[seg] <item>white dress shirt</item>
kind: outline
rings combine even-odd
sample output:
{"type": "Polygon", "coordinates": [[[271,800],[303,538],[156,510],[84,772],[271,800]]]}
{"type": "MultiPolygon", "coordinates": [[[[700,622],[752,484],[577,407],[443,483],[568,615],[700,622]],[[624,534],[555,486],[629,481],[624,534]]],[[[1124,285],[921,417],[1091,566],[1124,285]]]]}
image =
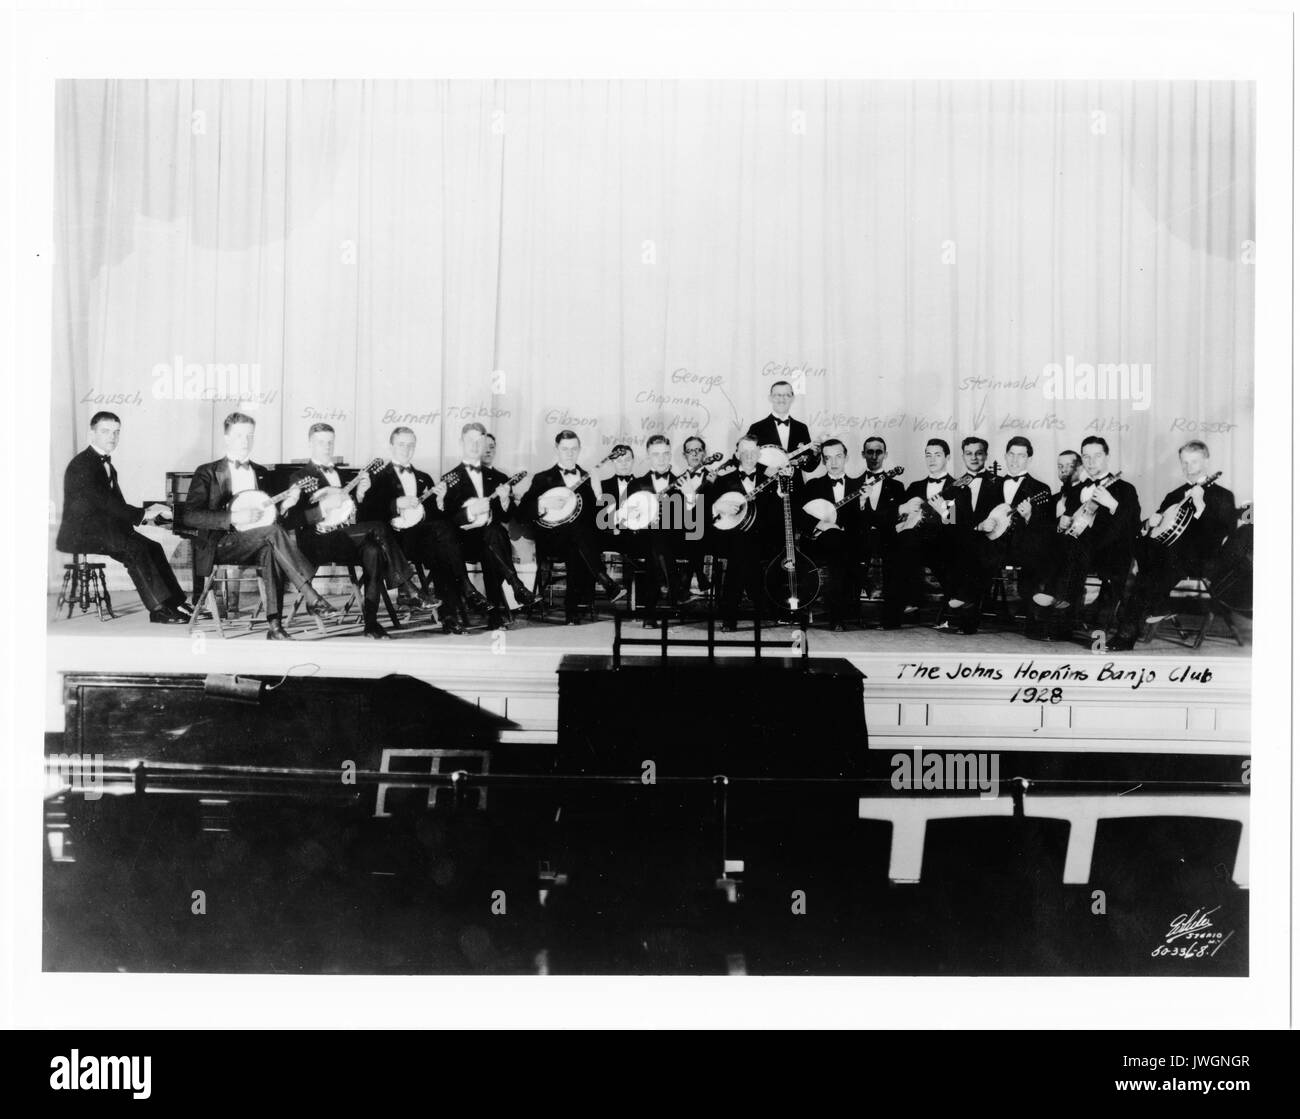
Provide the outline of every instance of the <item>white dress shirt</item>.
{"type": "Polygon", "coordinates": [[[241,466],[237,464],[235,459],[227,459],[231,480],[231,495],[257,489],[256,478],[251,463],[241,466]]]}

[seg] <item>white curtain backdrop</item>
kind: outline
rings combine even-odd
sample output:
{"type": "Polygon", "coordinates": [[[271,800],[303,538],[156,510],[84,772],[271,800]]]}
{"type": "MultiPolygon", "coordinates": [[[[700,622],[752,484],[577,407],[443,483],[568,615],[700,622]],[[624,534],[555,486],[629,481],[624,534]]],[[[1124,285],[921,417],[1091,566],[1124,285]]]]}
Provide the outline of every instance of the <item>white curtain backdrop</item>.
{"type": "Polygon", "coordinates": [[[260,462],[303,457],[310,421],[330,417],[338,431],[337,451],[355,463],[383,451],[394,421],[418,431],[420,463],[433,470],[454,457],[461,423],[479,417],[497,434],[504,468],[541,468],[561,426],[582,433],[589,467],[616,440],[699,433],[721,450],[765,410],[768,383],[802,370],[795,415],[849,443],[855,471],[866,435],[884,434],[894,462],[920,474],[924,439],[982,434],[999,450],[1014,433],[1034,440],[1033,473],[1052,480],[1056,453],[1099,429],[1148,507],[1176,482],[1176,446],[1199,433],[1240,500],[1250,495],[1253,356],[1254,87],[1248,83],[417,81],[147,81],[63,81],[57,94],[53,456],[54,487],[98,407],[119,412],[125,428],[116,460],[129,498],[161,497],[164,473],[216,457],[222,417],[253,391],[260,462]],[[1054,363],[1150,366],[1150,401],[1048,399],[1044,370],[1054,363]],[[186,384],[227,398],[186,400],[186,384]]]}

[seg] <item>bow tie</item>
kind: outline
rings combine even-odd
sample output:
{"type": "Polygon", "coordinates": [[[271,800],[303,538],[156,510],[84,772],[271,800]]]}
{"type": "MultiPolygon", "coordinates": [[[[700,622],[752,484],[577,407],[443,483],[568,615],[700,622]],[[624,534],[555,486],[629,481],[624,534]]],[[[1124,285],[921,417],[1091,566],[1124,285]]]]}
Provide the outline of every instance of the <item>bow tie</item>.
{"type": "Polygon", "coordinates": [[[111,455],[105,454],[99,454],[98,456],[101,463],[104,464],[111,464],[111,455]]]}
{"type": "Polygon", "coordinates": [[[872,479],[881,478],[883,475],[883,471],[868,471],[867,476],[872,479]]]}
{"type": "Polygon", "coordinates": [[[655,471],[651,473],[655,479],[667,479],[671,476],[669,471],[661,472],[655,471]]]}
{"type": "Polygon", "coordinates": [[[839,477],[832,477],[831,480],[833,485],[843,485],[846,481],[846,477],[841,476],[839,477]]]}
{"type": "Polygon", "coordinates": [[[481,466],[477,464],[470,464],[466,463],[462,464],[467,471],[472,471],[476,473],[481,473],[481,466]]]}
{"type": "Polygon", "coordinates": [[[752,482],[755,477],[755,473],[748,473],[742,472],[741,477],[746,480],[752,482]]]}
{"type": "Polygon", "coordinates": [[[790,418],[775,418],[774,416],[775,424],[781,425],[788,426],[790,422],[790,418]]]}
{"type": "Polygon", "coordinates": [[[1004,475],[1004,481],[1009,481],[1018,482],[1026,475],[1022,474],[1008,474],[1004,475]]]}
{"type": "Polygon", "coordinates": [[[239,460],[229,459],[229,464],[233,467],[244,469],[249,467],[249,460],[239,460]]]}
{"type": "Polygon", "coordinates": [[[561,473],[565,476],[580,475],[581,471],[577,468],[566,469],[562,467],[561,473]]]}
{"type": "Polygon", "coordinates": [[[400,474],[405,473],[413,473],[413,468],[408,465],[399,465],[395,464],[395,471],[400,474]]]}
{"type": "Polygon", "coordinates": [[[939,478],[927,478],[926,481],[927,485],[939,485],[941,486],[945,484],[948,479],[941,477],[939,478]]]}
{"type": "Polygon", "coordinates": [[[1087,479],[1084,484],[1093,485],[1097,485],[1109,480],[1112,476],[1109,472],[1099,477],[1087,479]]]}

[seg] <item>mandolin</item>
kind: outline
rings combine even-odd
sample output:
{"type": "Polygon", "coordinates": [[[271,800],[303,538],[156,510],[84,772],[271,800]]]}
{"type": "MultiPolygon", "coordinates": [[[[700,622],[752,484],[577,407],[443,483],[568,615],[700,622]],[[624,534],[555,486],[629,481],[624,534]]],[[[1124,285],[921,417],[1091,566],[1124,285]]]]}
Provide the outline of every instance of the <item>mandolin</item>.
{"type": "Polygon", "coordinates": [[[288,497],[296,489],[303,493],[310,493],[319,487],[319,480],[311,475],[301,479],[278,494],[269,495],[259,490],[246,490],[233,496],[228,507],[232,514],[256,511],[259,515],[255,521],[240,525],[232,525],[236,530],[242,532],[269,526],[276,522],[278,515],[278,503],[288,497]]]}
{"type": "MultiPolygon", "coordinates": [[[[1067,526],[1058,529],[1058,533],[1077,538],[1094,525],[1099,504],[1093,497],[1077,508],[1071,516],[1071,523],[1067,526]]],[[[1101,483],[1094,483],[1098,489],[1107,489],[1122,476],[1122,470],[1101,483]]]]}

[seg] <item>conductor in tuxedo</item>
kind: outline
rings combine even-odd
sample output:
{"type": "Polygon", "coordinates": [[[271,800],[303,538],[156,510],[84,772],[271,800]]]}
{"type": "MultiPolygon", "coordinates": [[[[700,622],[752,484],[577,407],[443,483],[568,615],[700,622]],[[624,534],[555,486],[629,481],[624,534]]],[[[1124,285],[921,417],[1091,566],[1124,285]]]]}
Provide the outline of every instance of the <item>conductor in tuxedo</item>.
{"type": "Polygon", "coordinates": [[[372,475],[369,489],[359,506],[358,519],[364,522],[390,522],[399,514],[422,511],[422,518],[410,527],[393,529],[403,555],[430,566],[437,594],[444,606],[442,628],[445,633],[465,634],[469,625],[465,603],[481,597],[469,587],[456,529],[439,504],[449,488],[412,464],[418,438],[410,427],[399,426],[390,433],[391,461],[372,475]],[[432,495],[423,501],[419,500],[423,495],[432,495]]]}
{"type": "Polygon", "coordinates": [[[461,433],[461,462],[453,470],[442,506],[459,535],[459,543],[464,561],[482,563],[487,605],[487,623],[490,629],[497,630],[509,625],[509,613],[503,591],[504,583],[510,585],[519,604],[527,610],[535,599],[519,577],[513,561],[510,539],[504,524],[516,508],[508,476],[482,462],[487,432],[481,423],[472,421],[463,425],[461,433]],[[485,524],[466,528],[486,511],[490,514],[485,524]]]}
{"type": "Polygon", "coordinates": [[[905,497],[905,488],[898,478],[886,476],[887,446],[885,440],[878,436],[870,436],[863,443],[863,455],[868,468],[860,481],[859,513],[858,520],[862,542],[862,558],[869,560],[877,557],[881,561],[882,581],[881,628],[896,629],[901,626],[905,581],[899,559],[899,537],[896,529],[900,507],[905,497]]]}
{"type": "Polygon", "coordinates": [[[1138,576],[1122,610],[1118,631],[1109,648],[1116,650],[1133,649],[1142,622],[1153,623],[1168,617],[1168,595],[1183,578],[1209,577],[1215,572],[1226,537],[1237,527],[1236,501],[1232,491],[1217,484],[1206,484],[1211,473],[1209,447],[1201,440],[1191,440],[1179,448],[1179,460],[1185,480],[1183,484],[1166,494],[1157,511],[1147,520],[1148,528],[1158,525],[1165,511],[1189,502],[1191,520],[1182,536],[1172,545],[1166,546],[1148,537],[1140,538],[1137,549],[1138,576]]]}
{"type": "Polygon", "coordinates": [[[1005,452],[1005,474],[999,478],[981,480],[979,496],[957,504],[961,514],[959,521],[971,529],[959,552],[956,597],[949,604],[957,609],[961,633],[972,634],[978,631],[980,601],[997,571],[1004,565],[1015,565],[1020,568],[1019,583],[1026,601],[1032,589],[1041,586],[1057,521],[1045,499],[1050,499],[1050,488],[1027,472],[1034,448],[1028,439],[1017,435],[1008,441],[1005,452]],[[984,530],[991,525],[990,516],[1005,505],[1011,525],[997,541],[989,538],[984,530]]]}
{"type": "MultiPolygon", "coordinates": [[[[1051,549],[1043,574],[1043,587],[1032,597],[1040,617],[1047,617],[1051,611],[1068,618],[1068,609],[1082,598],[1086,577],[1091,571],[1106,579],[1122,594],[1132,561],[1141,519],[1139,495],[1130,483],[1113,475],[1109,468],[1109,448],[1106,439],[1091,435],[1081,443],[1082,480],[1075,482],[1064,479],[1057,533],[1051,539],[1051,549]],[[1096,504],[1093,523],[1076,534],[1069,531],[1076,512],[1091,501],[1096,504]]],[[[1058,456],[1058,466],[1066,455],[1058,456]]]]}
{"type": "Polygon", "coordinates": [[[565,562],[565,624],[574,626],[581,622],[580,604],[594,594],[594,584],[599,583],[612,601],[617,602],[626,594],[606,572],[601,549],[598,526],[601,504],[594,478],[577,461],[581,451],[581,440],[575,431],[564,429],[555,436],[557,463],[537,473],[520,503],[520,517],[538,525],[535,537],[539,559],[565,562]],[[539,500],[548,490],[565,488],[577,493],[582,502],[577,518],[569,523],[548,527],[537,521],[542,510],[539,500]]]}
{"type": "Polygon", "coordinates": [[[769,397],[772,411],[768,416],[754,422],[747,431],[747,436],[756,440],[759,446],[775,445],[785,451],[790,451],[811,441],[809,429],[805,424],[789,415],[795,396],[793,387],[789,381],[776,381],[770,386],[769,397]]]}
{"type": "MultiPolygon", "coordinates": [[[[826,598],[827,622],[833,631],[844,631],[846,623],[856,623],[859,618],[859,564],[862,546],[861,511],[857,500],[849,500],[837,510],[834,518],[803,527],[807,549],[819,565],[827,568],[828,577],[826,598]]],[[[827,472],[808,481],[803,488],[801,501],[825,500],[837,505],[846,498],[851,499],[860,491],[862,479],[850,477],[846,472],[847,446],[838,439],[829,439],[821,445],[821,458],[827,472]]],[[[801,509],[801,519],[808,519],[801,509]]]]}
{"type": "Polygon", "coordinates": [[[186,600],[160,544],[135,531],[135,525],[171,519],[171,511],[163,503],[142,507],[127,504],[119,485],[117,472],[111,457],[119,442],[121,427],[119,416],[102,410],[90,418],[89,445],[70,460],[64,475],[63,515],[55,543],[60,552],[104,554],[124,565],[152,622],[163,624],[186,623],[189,619],[186,600]]]}
{"type": "Polygon", "coordinates": [[[301,551],[281,520],[299,502],[300,490],[294,486],[280,502],[275,522],[263,527],[251,527],[261,516],[255,509],[234,514],[229,507],[233,497],[248,490],[268,491],[269,470],[250,459],[256,424],[251,416],[236,412],[227,416],[223,424],[225,456],[197,467],[188,490],[184,514],[185,525],[198,530],[194,545],[194,574],[199,587],[217,564],[254,564],[259,567],[267,598],[268,640],[290,639],[280,620],[283,582],[287,580],[303,597],[309,612],[325,618],[339,614],[310,584],[316,567],[301,551]]]}

